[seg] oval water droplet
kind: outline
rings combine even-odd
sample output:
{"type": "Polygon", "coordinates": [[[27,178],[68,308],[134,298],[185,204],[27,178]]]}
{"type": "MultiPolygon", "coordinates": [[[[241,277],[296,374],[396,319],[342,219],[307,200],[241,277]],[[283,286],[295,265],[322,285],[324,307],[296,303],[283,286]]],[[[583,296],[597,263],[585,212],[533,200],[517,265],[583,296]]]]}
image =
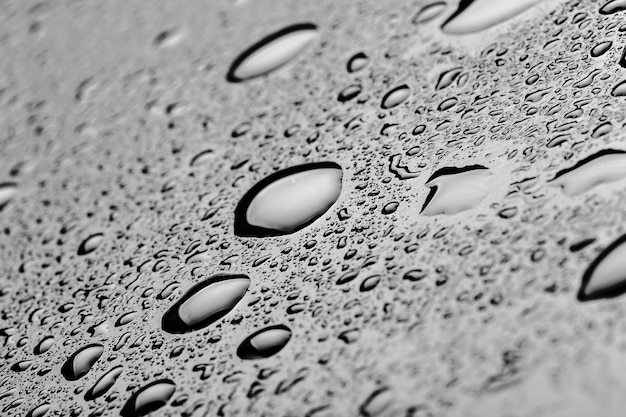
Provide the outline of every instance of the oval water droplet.
{"type": "Polygon", "coordinates": [[[142,387],[134,394],[130,397],[122,409],[121,414],[122,417],[139,417],[144,416],[166,405],[169,400],[175,392],[176,386],[174,382],[168,379],[162,379],[153,382],[142,387]]]}
{"type": "Polygon", "coordinates": [[[399,202],[397,202],[393,201],[393,202],[388,203],[384,206],[382,210],[382,214],[387,215],[394,213],[397,210],[399,206],[399,202]]]}
{"type": "Polygon", "coordinates": [[[103,395],[114,385],[118,378],[123,372],[123,366],[118,366],[113,368],[98,379],[96,383],[86,392],[85,396],[85,400],[89,401],[99,397],[103,395]]]}
{"type": "Polygon", "coordinates": [[[34,350],[34,354],[39,355],[44,353],[48,351],[54,344],[54,338],[51,336],[47,336],[38,343],[34,350]]]}
{"type": "Polygon", "coordinates": [[[389,109],[395,107],[405,101],[410,95],[411,91],[408,85],[404,84],[393,89],[387,92],[383,97],[381,101],[381,109],[389,109]]]}
{"type": "Polygon", "coordinates": [[[582,283],[577,297],[579,301],[587,301],[605,298],[612,298],[626,293],[626,235],[623,235],[612,243],[605,249],[600,254],[590,265],[585,272],[582,279],[582,283]]]}
{"type": "Polygon", "coordinates": [[[477,165],[460,168],[454,167],[443,168],[433,174],[426,184],[431,190],[422,209],[422,214],[431,216],[440,214],[453,215],[476,207],[489,193],[491,174],[487,168],[477,165]]]}
{"type": "Polygon", "coordinates": [[[622,151],[609,149],[601,151],[582,160],[573,166],[557,173],[554,179],[550,181],[553,185],[561,187],[564,193],[572,197],[586,192],[600,185],[618,181],[626,178],[626,152],[622,151]]]}
{"type": "Polygon", "coordinates": [[[84,240],[79,246],[77,253],[82,256],[82,255],[86,255],[94,251],[101,243],[103,239],[104,235],[101,233],[97,233],[91,235],[84,240]]]}
{"type": "Polygon", "coordinates": [[[413,24],[420,24],[428,22],[436,18],[445,10],[446,6],[446,2],[442,1],[438,1],[433,3],[428,4],[422,7],[413,18],[412,21],[413,24]]]}
{"type": "Polygon", "coordinates": [[[621,11],[626,10],[626,0],[611,0],[606,3],[599,9],[599,13],[604,15],[608,15],[616,13],[621,11]]]}
{"type": "Polygon", "coordinates": [[[535,5],[539,0],[466,0],[460,2],[458,8],[441,26],[442,31],[448,34],[458,35],[475,33],[482,31],[499,24],[520,14],[535,5]]]}
{"type": "Polygon", "coordinates": [[[298,55],[318,36],[317,26],[310,23],[303,23],[287,27],[264,38],[250,47],[237,57],[231,66],[227,74],[227,80],[231,82],[240,82],[261,76],[269,73],[283,66],[294,59],[298,55]]]}
{"type": "Polygon", "coordinates": [[[61,370],[62,375],[69,381],[74,381],[79,379],[86,375],[101,356],[104,350],[103,344],[91,344],[81,348],[71,356],[67,360],[62,367],[61,370]]]}
{"type": "Polygon", "coordinates": [[[350,58],[347,63],[347,70],[350,74],[361,70],[368,64],[369,60],[368,56],[364,52],[359,52],[350,58]]]}
{"type": "Polygon", "coordinates": [[[162,319],[162,329],[168,333],[181,334],[201,329],[220,319],[233,309],[243,297],[250,284],[250,278],[245,275],[215,275],[192,287],[173,305],[167,310],[162,319]]]}
{"type": "Polygon", "coordinates": [[[17,192],[17,183],[9,182],[0,183],[0,211],[4,209],[4,208],[14,196],[17,192]]]}
{"type": "Polygon", "coordinates": [[[614,87],[611,92],[611,95],[617,97],[621,97],[626,96],[626,80],[623,80],[615,86],[614,87]]]}
{"type": "Polygon", "coordinates": [[[274,325],[262,329],[247,337],[239,346],[237,350],[237,355],[243,359],[258,359],[267,358],[276,354],[287,344],[291,337],[291,331],[286,325],[274,325]]]}
{"type": "Polygon", "coordinates": [[[611,47],[612,46],[612,42],[610,41],[607,41],[599,43],[592,48],[590,52],[590,55],[595,58],[600,56],[607,52],[611,47]]]}
{"type": "Polygon", "coordinates": [[[275,236],[293,233],[307,226],[323,215],[335,202],[340,195],[342,184],[342,169],[338,164],[330,162],[323,162],[296,166],[275,173],[265,178],[249,190],[240,201],[235,211],[235,232],[238,236],[255,237],[275,236]]]}
{"type": "Polygon", "coordinates": [[[45,416],[50,409],[51,405],[47,403],[38,406],[30,411],[27,415],[27,417],[41,417],[45,416]]]}
{"type": "Polygon", "coordinates": [[[361,86],[357,84],[355,84],[347,87],[340,91],[338,95],[338,101],[343,102],[345,102],[351,100],[360,94],[362,90],[361,86]]]}
{"type": "Polygon", "coordinates": [[[190,162],[190,166],[193,166],[191,167],[202,165],[207,162],[215,158],[215,154],[212,149],[207,149],[195,155],[190,162]]]}

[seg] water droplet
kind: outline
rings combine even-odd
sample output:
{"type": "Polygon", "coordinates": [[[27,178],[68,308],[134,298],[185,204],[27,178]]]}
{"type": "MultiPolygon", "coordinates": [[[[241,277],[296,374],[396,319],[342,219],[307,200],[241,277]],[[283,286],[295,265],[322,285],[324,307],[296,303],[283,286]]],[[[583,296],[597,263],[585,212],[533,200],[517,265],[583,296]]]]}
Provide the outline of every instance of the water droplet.
{"type": "Polygon", "coordinates": [[[361,86],[357,84],[355,84],[347,87],[340,91],[338,95],[338,101],[343,102],[345,102],[351,100],[360,94],[362,90],[361,86]]]}
{"type": "Polygon", "coordinates": [[[377,286],[380,281],[381,277],[381,275],[376,274],[368,277],[363,280],[361,284],[359,289],[361,292],[365,292],[369,291],[373,289],[377,286]]]}
{"type": "Polygon", "coordinates": [[[96,383],[86,392],[85,396],[85,400],[89,401],[99,397],[103,395],[114,385],[118,378],[123,372],[123,366],[118,366],[113,368],[98,379],[96,383]]]}
{"type": "Polygon", "coordinates": [[[91,235],[84,240],[79,246],[77,253],[82,256],[82,255],[86,255],[94,251],[101,243],[103,239],[104,235],[101,233],[97,233],[91,235]]]}
{"type": "Polygon", "coordinates": [[[117,327],[125,325],[131,322],[138,316],[138,312],[131,312],[123,314],[116,322],[115,325],[117,327]]]}
{"type": "Polygon", "coordinates": [[[310,23],[303,23],[294,25],[287,27],[264,38],[250,47],[235,59],[228,72],[227,76],[227,80],[231,82],[240,82],[267,74],[283,66],[292,60],[303,51],[310,42],[318,36],[317,26],[310,23]]]}
{"type": "Polygon", "coordinates": [[[4,209],[4,208],[14,196],[17,192],[17,184],[12,182],[6,182],[4,183],[0,183],[0,211],[4,209]]]}
{"type": "Polygon", "coordinates": [[[626,177],[626,152],[615,150],[603,150],[584,159],[573,166],[557,173],[554,179],[549,182],[562,188],[564,193],[570,196],[575,196],[586,192],[600,185],[618,181],[626,177]]]}
{"type": "Polygon", "coordinates": [[[445,10],[446,6],[446,2],[442,1],[439,1],[423,6],[413,18],[412,21],[413,24],[420,24],[428,22],[436,18],[445,10]]]}
{"type": "Polygon", "coordinates": [[[38,406],[32,410],[27,414],[27,417],[42,417],[49,411],[51,407],[50,404],[46,403],[38,406]]]}
{"type": "Polygon", "coordinates": [[[383,97],[381,101],[381,109],[389,109],[395,107],[405,101],[410,95],[411,91],[408,85],[404,84],[393,89],[387,92],[383,97]]]}
{"type": "Polygon", "coordinates": [[[611,298],[616,297],[626,292],[626,235],[623,235],[612,243],[605,249],[600,254],[590,265],[585,272],[582,279],[582,283],[578,295],[578,300],[583,301],[587,301],[604,298],[611,298]]]}
{"type": "Polygon", "coordinates": [[[34,350],[34,355],[38,355],[42,354],[46,352],[53,346],[55,342],[53,337],[51,336],[47,336],[38,343],[34,350]]]}
{"type": "Polygon", "coordinates": [[[626,80],[624,80],[619,83],[612,89],[611,94],[612,96],[619,97],[626,96],[626,80]]]}
{"type": "Polygon", "coordinates": [[[291,331],[286,325],[273,325],[260,330],[247,337],[239,346],[237,350],[237,355],[243,359],[260,359],[272,356],[279,352],[287,344],[291,337],[291,331]]]}
{"type": "Polygon", "coordinates": [[[460,168],[454,167],[443,168],[433,174],[426,184],[431,190],[422,209],[422,214],[431,216],[440,214],[453,215],[476,207],[489,193],[491,174],[487,168],[477,165],[460,168]]]}
{"type": "Polygon", "coordinates": [[[448,34],[458,35],[474,33],[482,31],[499,24],[523,12],[536,4],[539,0],[465,0],[460,2],[458,8],[442,25],[442,31],[448,34]]]}
{"type": "Polygon", "coordinates": [[[197,166],[202,165],[209,161],[214,159],[215,155],[213,151],[214,150],[208,149],[201,152],[194,156],[190,162],[190,166],[197,166]]]}
{"type": "Polygon", "coordinates": [[[240,201],[235,211],[235,235],[251,237],[275,236],[293,233],[309,225],[321,216],[333,205],[340,195],[342,184],[342,169],[338,164],[327,162],[295,166],[275,173],[265,178],[249,190],[240,201]]]}
{"type": "Polygon", "coordinates": [[[599,13],[603,15],[608,15],[616,13],[621,11],[626,10],[626,0],[611,0],[603,5],[599,10],[599,13]]]}
{"type": "Polygon", "coordinates": [[[352,73],[359,71],[365,67],[368,63],[369,59],[367,55],[363,52],[359,52],[350,58],[347,63],[347,72],[352,73]]]}
{"type": "Polygon", "coordinates": [[[392,391],[387,386],[374,391],[364,402],[359,408],[361,415],[365,417],[376,417],[389,414],[389,409],[392,405],[394,401],[394,396],[392,391]]]}
{"type": "Polygon", "coordinates": [[[598,57],[602,55],[608,51],[611,47],[613,42],[609,41],[605,41],[600,43],[596,45],[591,49],[590,54],[593,57],[598,57]]]}
{"type": "Polygon", "coordinates": [[[21,372],[25,371],[30,368],[33,362],[32,360],[23,360],[14,364],[11,368],[14,372],[21,372]]]}
{"type": "Polygon", "coordinates": [[[162,329],[169,333],[181,334],[201,329],[220,319],[234,308],[243,297],[250,284],[250,279],[244,275],[215,275],[192,287],[162,316],[162,329]]]}
{"type": "Polygon", "coordinates": [[[86,375],[101,356],[104,350],[103,346],[99,344],[90,344],[80,349],[71,356],[68,359],[61,368],[62,375],[69,381],[74,381],[79,379],[86,375]]]}
{"type": "Polygon", "coordinates": [[[382,210],[382,214],[387,215],[394,213],[398,208],[399,207],[399,203],[394,201],[394,202],[387,203],[383,208],[382,210]]]}
{"type": "Polygon", "coordinates": [[[161,379],[146,385],[130,397],[122,409],[121,414],[122,417],[139,417],[144,416],[166,405],[169,400],[175,392],[176,386],[174,382],[168,379],[161,379]]]}

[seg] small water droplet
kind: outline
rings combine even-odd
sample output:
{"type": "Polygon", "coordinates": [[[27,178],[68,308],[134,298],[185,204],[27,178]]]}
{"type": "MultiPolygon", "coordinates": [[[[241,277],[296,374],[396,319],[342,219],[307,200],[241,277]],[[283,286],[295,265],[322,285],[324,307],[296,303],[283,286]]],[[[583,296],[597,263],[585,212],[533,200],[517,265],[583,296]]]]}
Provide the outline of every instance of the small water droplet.
{"type": "Polygon", "coordinates": [[[304,50],[318,35],[317,26],[310,23],[303,23],[287,27],[264,38],[247,49],[235,59],[227,74],[227,80],[231,82],[240,82],[261,76],[269,73],[283,66],[292,60],[304,50]]]}
{"type": "Polygon", "coordinates": [[[246,338],[239,346],[237,350],[237,355],[243,359],[260,359],[272,356],[279,352],[287,344],[291,337],[291,331],[286,325],[274,325],[259,330],[246,338]]]}
{"type": "Polygon", "coordinates": [[[201,329],[215,322],[232,310],[243,297],[250,284],[250,279],[244,275],[215,275],[192,287],[162,316],[162,327],[165,332],[177,334],[185,333],[201,329]]]}
{"type": "Polygon", "coordinates": [[[86,375],[101,356],[105,348],[100,344],[91,344],[81,348],[71,356],[67,360],[62,367],[61,370],[62,375],[69,381],[74,381],[79,379],[86,375]]]}
{"type": "Polygon", "coordinates": [[[275,173],[265,178],[249,190],[240,201],[235,211],[235,232],[238,236],[255,237],[275,236],[293,233],[309,225],[321,216],[333,205],[340,195],[342,184],[342,169],[338,164],[327,162],[295,166],[275,173]]]}
{"type": "Polygon", "coordinates": [[[137,392],[130,397],[122,409],[121,414],[122,417],[139,417],[144,416],[166,405],[169,400],[175,392],[176,386],[174,382],[168,379],[161,379],[148,384],[139,389],[137,392]]]}

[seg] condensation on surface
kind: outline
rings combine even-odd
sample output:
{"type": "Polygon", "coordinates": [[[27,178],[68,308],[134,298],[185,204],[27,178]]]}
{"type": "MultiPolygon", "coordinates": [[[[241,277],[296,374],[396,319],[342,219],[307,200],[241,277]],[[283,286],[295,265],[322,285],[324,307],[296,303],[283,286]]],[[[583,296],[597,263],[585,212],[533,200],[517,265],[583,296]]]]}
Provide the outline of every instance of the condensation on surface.
{"type": "Polygon", "coordinates": [[[66,2],[12,0],[3,2],[0,18],[0,143],[0,356],[0,416],[297,416],[428,417],[623,416],[626,387],[626,245],[626,147],[625,0],[518,0],[272,1],[266,0],[66,2]]]}

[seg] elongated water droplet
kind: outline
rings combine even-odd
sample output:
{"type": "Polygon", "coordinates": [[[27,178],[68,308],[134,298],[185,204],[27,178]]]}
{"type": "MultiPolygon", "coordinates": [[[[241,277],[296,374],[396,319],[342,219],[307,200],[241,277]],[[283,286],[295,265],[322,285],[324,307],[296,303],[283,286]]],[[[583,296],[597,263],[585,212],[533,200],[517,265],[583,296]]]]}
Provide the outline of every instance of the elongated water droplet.
{"type": "Polygon", "coordinates": [[[103,239],[104,235],[101,233],[98,233],[91,235],[84,240],[80,245],[77,252],[79,256],[86,255],[94,251],[101,243],[103,239]]]}
{"type": "Polygon", "coordinates": [[[458,9],[443,23],[442,28],[443,32],[456,35],[468,34],[482,31],[499,24],[523,12],[536,4],[540,0],[461,0],[458,9]]]}
{"type": "Polygon", "coordinates": [[[286,325],[274,325],[262,329],[247,337],[239,346],[237,350],[237,355],[243,359],[260,359],[272,356],[279,352],[287,344],[291,337],[291,331],[286,325]]]}
{"type": "Polygon", "coordinates": [[[413,18],[412,21],[413,24],[420,24],[428,22],[434,19],[440,15],[444,11],[446,7],[446,2],[442,1],[437,1],[423,6],[413,18]]]}
{"type": "Polygon", "coordinates": [[[615,150],[603,150],[582,160],[575,165],[557,173],[554,179],[550,181],[553,185],[561,187],[564,193],[570,196],[575,196],[586,192],[600,185],[617,181],[626,178],[626,152],[615,150]]]}
{"type": "Polygon", "coordinates": [[[12,182],[7,182],[5,183],[0,183],[0,211],[4,209],[4,208],[14,196],[17,192],[17,184],[12,182]]]}
{"type": "Polygon", "coordinates": [[[626,293],[626,235],[623,235],[604,249],[596,259],[592,262],[583,275],[582,282],[578,295],[578,300],[583,301],[587,301],[604,298],[612,298],[626,293]]]}
{"type": "Polygon", "coordinates": [[[611,0],[606,3],[599,9],[599,13],[604,15],[608,15],[616,13],[621,11],[626,10],[626,0],[611,0]]]}
{"type": "Polygon", "coordinates": [[[406,84],[397,87],[391,90],[384,95],[381,101],[381,108],[385,109],[389,109],[395,107],[405,101],[410,95],[411,90],[406,84]]]}
{"type": "Polygon", "coordinates": [[[294,25],[287,27],[264,38],[250,47],[237,57],[231,66],[227,74],[227,80],[231,82],[240,82],[267,74],[283,66],[292,60],[303,51],[310,42],[317,37],[318,33],[316,25],[308,23],[294,25]]]}
{"type": "Polygon", "coordinates": [[[51,405],[47,403],[40,405],[36,407],[27,414],[27,417],[42,417],[47,414],[51,407],[51,405]]]}
{"type": "Polygon", "coordinates": [[[600,43],[596,45],[591,49],[590,54],[593,57],[598,57],[602,55],[608,51],[611,47],[613,42],[609,41],[605,41],[600,43]]]}
{"type": "Polygon", "coordinates": [[[166,405],[169,400],[175,392],[176,386],[174,382],[168,379],[161,379],[146,385],[130,397],[122,409],[121,414],[122,417],[139,417],[144,416],[166,405]]]}
{"type": "Polygon", "coordinates": [[[357,84],[355,84],[347,87],[340,91],[338,95],[338,101],[343,102],[345,102],[351,100],[360,94],[362,90],[361,86],[357,84]]]}
{"type": "Polygon", "coordinates": [[[162,327],[165,332],[179,334],[201,329],[220,319],[234,308],[243,297],[250,284],[250,279],[245,275],[215,275],[189,289],[164,315],[162,319],[162,327]]]}
{"type": "Polygon", "coordinates": [[[71,356],[67,360],[64,364],[61,369],[62,374],[67,380],[72,381],[78,380],[88,373],[93,366],[101,356],[104,350],[103,346],[99,344],[92,344],[81,348],[71,356]]]}
{"type": "Polygon", "coordinates": [[[113,368],[100,377],[96,383],[86,392],[85,396],[85,400],[89,401],[99,397],[103,395],[114,385],[118,378],[123,372],[123,366],[118,366],[113,368]]]}
{"type": "Polygon", "coordinates": [[[48,351],[54,344],[54,338],[51,336],[47,336],[38,343],[34,350],[34,354],[39,355],[44,353],[48,351]]]}
{"type": "Polygon", "coordinates": [[[427,215],[436,215],[440,214],[453,215],[475,207],[488,195],[491,175],[488,169],[482,166],[475,165],[461,168],[454,167],[441,169],[433,174],[426,184],[431,190],[422,209],[422,214],[427,215]]]}
{"type": "Polygon", "coordinates": [[[623,80],[615,86],[614,87],[611,92],[611,95],[617,97],[621,97],[626,96],[626,80],[623,80]]]}
{"type": "Polygon", "coordinates": [[[339,165],[331,162],[324,162],[295,166],[275,173],[267,177],[258,183],[247,192],[239,203],[235,211],[235,235],[253,237],[275,236],[293,233],[309,225],[325,213],[334,203],[340,195],[342,183],[342,170],[339,165]]]}

